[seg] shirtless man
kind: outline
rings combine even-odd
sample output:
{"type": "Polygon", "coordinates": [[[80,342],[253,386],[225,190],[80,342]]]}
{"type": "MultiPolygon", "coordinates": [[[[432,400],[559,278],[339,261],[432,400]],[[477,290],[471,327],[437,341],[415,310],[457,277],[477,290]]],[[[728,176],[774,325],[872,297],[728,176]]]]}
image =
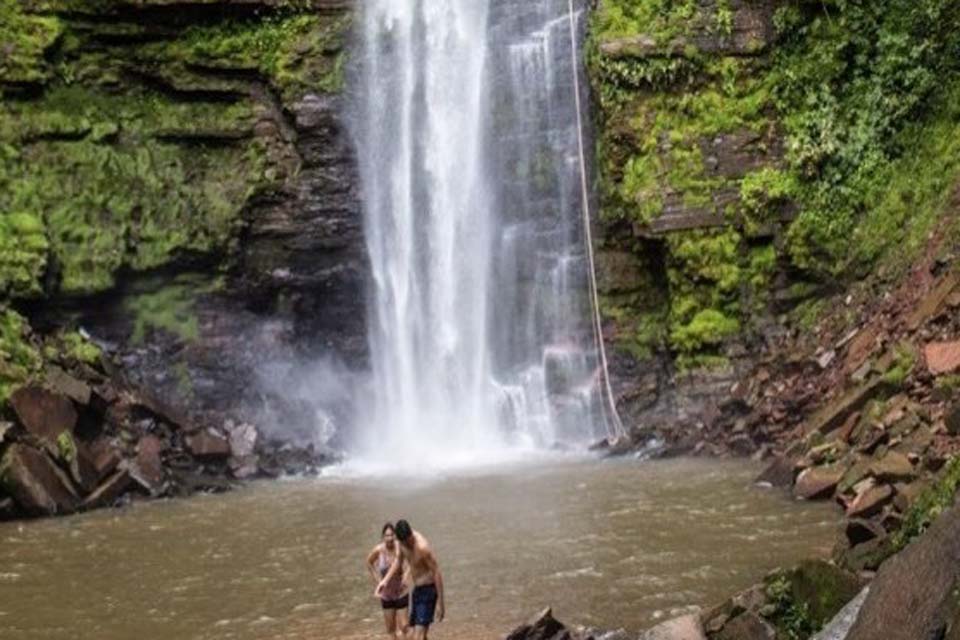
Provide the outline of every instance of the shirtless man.
{"type": "Polygon", "coordinates": [[[413,628],[413,640],[427,640],[429,627],[434,621],[435,612],[437,622],[442,622],[445,614],[443,579],[436,557],[427,540],[421,533],[414,531],[406,520],[399,520],[395,526],[396,539],[400,542],[397,555],[393,563],[376,588],[375,595],[379,598],[395,573],[401,571],[404,563],[409,567],[413,589],[410,593],[409,612],[409,623],[413,628]]]}

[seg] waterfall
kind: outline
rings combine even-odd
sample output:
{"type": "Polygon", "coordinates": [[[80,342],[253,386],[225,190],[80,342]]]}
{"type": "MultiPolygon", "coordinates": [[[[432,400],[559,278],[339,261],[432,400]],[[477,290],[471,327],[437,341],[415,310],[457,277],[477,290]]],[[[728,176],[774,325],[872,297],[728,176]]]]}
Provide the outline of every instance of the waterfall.
{"type": "Polygon", "coordinates": [[[372,382],[358,446],[368,452],[408,453],[417,460],[455,457],[592,439],[600,433],[597,358],[592,348],[582,231],[573,78],[567,0],[368,0],[364,3],[357,70],[353,77],[354,121],[366,218],[366,234],[373,279],[369,316],[372,382]]]}

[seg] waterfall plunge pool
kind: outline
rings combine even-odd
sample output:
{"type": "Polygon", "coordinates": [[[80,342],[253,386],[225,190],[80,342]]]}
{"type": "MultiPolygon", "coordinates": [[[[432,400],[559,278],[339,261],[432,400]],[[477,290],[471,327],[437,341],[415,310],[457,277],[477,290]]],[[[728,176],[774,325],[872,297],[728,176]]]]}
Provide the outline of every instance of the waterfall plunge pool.
{"type": "Polygon", "coordinates": [[[156,503],[43,521],[0,524],[0,637],[23,640],[90,638],[101,640],[233,639],[246,640],[383,638],[381,614],[362,564],[384,521],[406,516],[436,547],[447,582],[448,620],[434,628],[431,639],[497,639],[548,603],[563,621],[636,631],[693,605],[708,606],[757,581],[770,569],[829,552],[840,516],[830,505],[793,502],[782,493],[751,486],[758,468],[748,463],[681,459],[651,462],[568,459],[506,469],[468,472],[429,479],[348,476],[255,483],[233,493],[156,503]]]}

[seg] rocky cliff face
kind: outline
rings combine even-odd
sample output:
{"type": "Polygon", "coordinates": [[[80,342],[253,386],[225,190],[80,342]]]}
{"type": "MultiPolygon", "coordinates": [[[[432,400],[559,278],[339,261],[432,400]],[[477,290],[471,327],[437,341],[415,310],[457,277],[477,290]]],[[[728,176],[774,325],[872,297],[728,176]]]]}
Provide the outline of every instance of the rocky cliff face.
{"type": "Polygon", "coordinates": [[[753,368],[759,354],[791,330],[811,328],[829,295],[882,266],[887,278],[902,272],[923,247],[926,235],[941,217],[958,170],[956,141],[955,99],[958,10],[947,2],[932,2],[927,13],[904,1],[864,7],[843,3],[720,0],[644,1],[600,0],[593,14],[588,52],[598,120],[602,242],[598,260],[608,337],[612,344],[621,405],[633,423],[676,422],[709,424],[736,381],[753,368]]]}
{"type": "MultiPolygon", "coordinates": [[[[265,362],[313,358],[319,350],[353,363],[365,358],[364,287],[366,269],[355,170],[341,109],[346,37],[351,23],[350,3],[342,0],[278,1],[4,0],[0,60],[0,282],[3,300],[41,330],[63,325],[83,326],[98,341],[115,349],[124,365],[160,396],[198,410],[260,412],[267,394],[259,380],[265,362]]],[[[43,353],[32,357],[16,353],[23,319],[9,311],[10,329],[3,349],[5,386],[44,374],[43,353]]]]}

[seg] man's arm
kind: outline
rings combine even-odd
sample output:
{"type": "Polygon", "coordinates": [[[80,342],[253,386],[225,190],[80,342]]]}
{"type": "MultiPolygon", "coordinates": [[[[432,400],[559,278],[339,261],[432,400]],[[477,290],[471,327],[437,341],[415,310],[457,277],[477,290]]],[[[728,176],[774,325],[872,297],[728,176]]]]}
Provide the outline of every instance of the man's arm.
{"type": "Polygon", "coordinates": [[[432,550],[429,550],[427,558],[427,563],[432,573],[434,583],[436,587],[438,595],[438,602],[436,614],[437,618],[437,622],[442,622],[445,616],[445,603],[443,579],[442,573],[440,569],[438,561],[432,550]]]}

